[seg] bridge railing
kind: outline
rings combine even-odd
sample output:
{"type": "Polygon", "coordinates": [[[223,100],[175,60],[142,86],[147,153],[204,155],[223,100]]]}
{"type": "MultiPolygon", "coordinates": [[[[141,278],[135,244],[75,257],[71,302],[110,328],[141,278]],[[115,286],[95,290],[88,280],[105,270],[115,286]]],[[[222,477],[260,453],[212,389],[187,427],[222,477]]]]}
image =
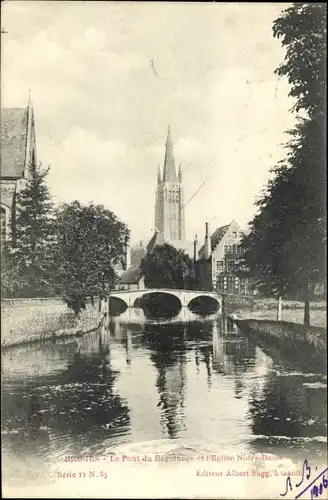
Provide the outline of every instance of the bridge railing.
{"type": "Polygon", "coordinates": [[[150,292],[158,290],[159,290],[167,292],[173,292],[189,293],[204,293],[213,295],[217,296],[221,296],[222,294],[218,292],[214,291],[203,290],[187,289],[164,288],[160,287],[162,288],[146,288],[142,290],[119,290],[119,289],[110,291],[110,294],[121,293],[129,293],[150,292]]]}

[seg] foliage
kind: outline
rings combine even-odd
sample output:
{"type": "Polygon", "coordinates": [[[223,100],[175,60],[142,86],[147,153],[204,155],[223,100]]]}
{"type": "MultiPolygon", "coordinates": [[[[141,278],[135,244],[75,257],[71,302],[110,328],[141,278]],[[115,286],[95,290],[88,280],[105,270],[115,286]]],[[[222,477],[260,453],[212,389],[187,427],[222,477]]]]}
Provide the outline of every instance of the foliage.
{"type": "Polygon", "coordinates": [[[155,247],[153,251],[145,256],[141,264],[141,270],[145,277],[145,286],[148,288],[173,288],[177,289],[192,288],[195,286],[195,278],[194,274],[193,263],[186,253],[182,250],[178,250],[174,247],[168,244],[164,244],[155,247]]]}
{"type": "Polygon", "coordinates": [[[56,252],[54,257],[57,266],[56,281],[58,290],[68,305],[78,314],[85,304],[88,297],[105,296],[115,285],[117,278],[114,268],[124,256],[126,240],[129,234],[127,228],[111,211],[107,210],[101,205],[90,204],[84,207],[78,200],[68,204],[64,204],[57,210],[56,229],[56,252]]]}
{"type": "Polygon", "coordinates": [[[325,201],[326,185],[325,162],[326,140],[324,134],[324,94],[325,80],[324,71],[326,7],[322,4],[295,4],[290,8],[285,10],[273,26],[274,37],[282,38],[282,44],[287,47],[286,59],[275,72],[281,76],[287,76],[291,87],[290,95],[296,100],[294,111],[305,111],[305,117],[299,117],[295,128],[289,132],[291,139],[286,146],[287,150],[286,158],[273,169],[275,175],[256,204],[258,212],[251,222],[249,234],[244,237],[242,244],[245,249],[242,263],[271,293],[299,295],[302,290],[305,304],[305,323],[309,324],[309,283],[322,281],[325,274],[325,248],[326,236],[325,201]]]}
{"type": "Polygon", "coordinates": [[[152,253],[147,255],[143,260],[141,268],[145,276],[145,286],[152,288],[157,287],[182,289],[183,288],[192,288],[195,284],[195,276],[193,262],[183,250],[178,250],[174,247],[168,244],[165,244],[156,246],[152,253]]]}
{"type": "Polygon", "coordinates": [[[46,182],[46,178],[49,172],[49,168],[43,169],[41,164],[37,165],[31,164],[29,167],[26,185],[17,195],[17,213],[13,244],[14,248],[10,258],[7,253],[7,261],[11,260],[10,269],[15,277],[20,296],[46,296],[52,294],[51,276],[52,272],[52,264],[51,253],[53,233],[53,206],[46,182]]]}
{"type": "Polygon", "coordinates": [[[21,284],[20,277],[18,273],[18,268],[15,262],[13,253],[8,245],[2,243],[1,248],[1,298],[7,298],[11,297],[20,296],[20,292],[21,284]]]}
{"type": "Polygon", "coordinates": [[[282,47],[286,47],[286,56],[284,62],[276,69],[275,73],[280,76],[286,76],[291,86],[290,96],[296,99],[294,111],[306,110],[310,117],[322,112],[325,104],[325,90],[326,80],[325,76],[326,44],[326,3],[296,3],[284,10],[279,18],[274,22],[273,33],[276,38],[281,38],[282,47]]]}

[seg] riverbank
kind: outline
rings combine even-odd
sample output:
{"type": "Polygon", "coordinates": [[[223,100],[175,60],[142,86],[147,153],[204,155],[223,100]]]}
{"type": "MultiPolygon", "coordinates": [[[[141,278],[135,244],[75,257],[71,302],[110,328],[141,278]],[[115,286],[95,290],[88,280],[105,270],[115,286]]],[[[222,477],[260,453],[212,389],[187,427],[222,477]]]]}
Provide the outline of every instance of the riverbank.
{"type": "MultiPolygon", "coordinates": [[[[247,311],[237,311],[236,315],[242,319],[252,319],[272,321],[276,321],[277,317],[277,310],[256,310],[251,312],[247,311]]],[[[282,314],[282,321],[290,322],[292,323],[303,324],[304,315],[304,311],[301,309],[283,309],[282,314]]],[[[310,310],[310,317],[311,325],[319,327],[325,328],[327,323],[327,315],[326,310],[310,310]]]]}
{"type": "Polygon", "coordinates": [[[254,340],[254,342],[271,355],[280,357],[280,355],[292,359],[302,359],[318,367],[326,367],[327,349],[327,332],[326,328],[315,326],[304,327],[304,325],[296,322],[278,321],[274,321],[265,319],[243,318],[239,315],[230,315],[237,326],[245,333],[254,340]]]}
{"type": "Polygon", "coordinates": [[[286,355],[287,358],[304,357],[304,359],[310,360],[310,358],[321,365],[325,365],[327,352],[327,307],[326,302],[322,301],[310,302],[310,327],[304,328],[304,304],[299,301],[286,300],[282,302],[282,311],[281,320],[277,322],[277,300],[273,298],[264,298],[256,300],[249,306],[230,309],[229,314],[234,320],[237,326],[242,330],[250,337],[261,347],[268,350],[272,355],[273,349],[276,355],[286,355]]]}
{"type": "Polygon", "coordinates": [[[99,327],[100,321],[100,316],[97,302],[94,306],[90,303],[87,304],[86,309],[82,311],[78,319],[62,300],[58,299],[9,299],[1,302],[1,348],[4,349],[20,345],[30,344],[47,340],[65,338],[72,336],[79,336],[94,330],[99,327]]]}
{"type": "MultiPolygon", "coordinates": [[[[229,313],[235,313],[240,319],[252,319],[273,321],[277,321],[277,301],[274,299],[261,299],[256,301],[250,306],[242,306],[230,308],[229,313]]],[[[304,303],[297,301],[283,301],[282,306],[282,314],[281,321],[291,322],[292,323],[303,324],[304,316],[304,303]]],[[[327,304],[323,301],[310,303],[310,324],[313,326],[326,328],[327,324],[327,304]]]]}

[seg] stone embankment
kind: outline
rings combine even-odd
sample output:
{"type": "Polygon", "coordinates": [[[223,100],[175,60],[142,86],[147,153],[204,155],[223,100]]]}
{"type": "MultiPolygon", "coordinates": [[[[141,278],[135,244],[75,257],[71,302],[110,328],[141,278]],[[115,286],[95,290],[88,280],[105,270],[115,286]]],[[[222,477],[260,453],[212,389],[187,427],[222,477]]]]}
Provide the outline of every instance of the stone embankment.
{"type": "Polygon", "coordinates": [[[87,303],[86,309],[82,311],[79,317],[75,316],[74,312],[70,310],[62,300],[54,298],[48,299],[6,299],[1,301],[1,347],[4,349],[18,345],[29,344],[46,340],[65,338],[72,336],[78,336],[97,329],[101,323],[104,313],[104,309],[102,305],[100,308],[98,300],[94,305],[87,303]]]}
{"type": "Polygon", "coordinates": [[[306,328],[302,324],[284,321],[279,321],[261,320],[249,318],[239,318],[234,313],[230,317],[241,330],[252,337],[256,341],[265,345],[277,347],[285,354],[297,356],[297,353],[303,353],[324,362],[327,357],[327,330],[321,327],[311,326],[306,328]]]}

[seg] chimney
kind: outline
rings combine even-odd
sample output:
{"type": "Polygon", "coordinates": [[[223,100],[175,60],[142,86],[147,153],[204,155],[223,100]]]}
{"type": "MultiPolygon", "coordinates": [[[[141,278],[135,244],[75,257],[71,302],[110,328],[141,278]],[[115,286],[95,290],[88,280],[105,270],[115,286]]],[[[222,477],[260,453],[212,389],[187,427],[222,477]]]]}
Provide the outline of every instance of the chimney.
{"type": "Polygon", "coordinates": [[[125,240],[125,265],[127,270],[130,266],[131,268],[131,253],[130,240],[130,236],[127,236],[125,240]]]}
{"type": "Polygon", "coordinates": [[[204,258],[207,259],[211,256],[211,239],[209,235],[209,225],[207,221],[205,224],[205,233],[204,252],[204,258]]]}
{"type": "Polygon", "coordinates": [[[194,244],[194,261],[195,263],[198,259],[198,242],[197,235],[195,235],[194,244]]]}

